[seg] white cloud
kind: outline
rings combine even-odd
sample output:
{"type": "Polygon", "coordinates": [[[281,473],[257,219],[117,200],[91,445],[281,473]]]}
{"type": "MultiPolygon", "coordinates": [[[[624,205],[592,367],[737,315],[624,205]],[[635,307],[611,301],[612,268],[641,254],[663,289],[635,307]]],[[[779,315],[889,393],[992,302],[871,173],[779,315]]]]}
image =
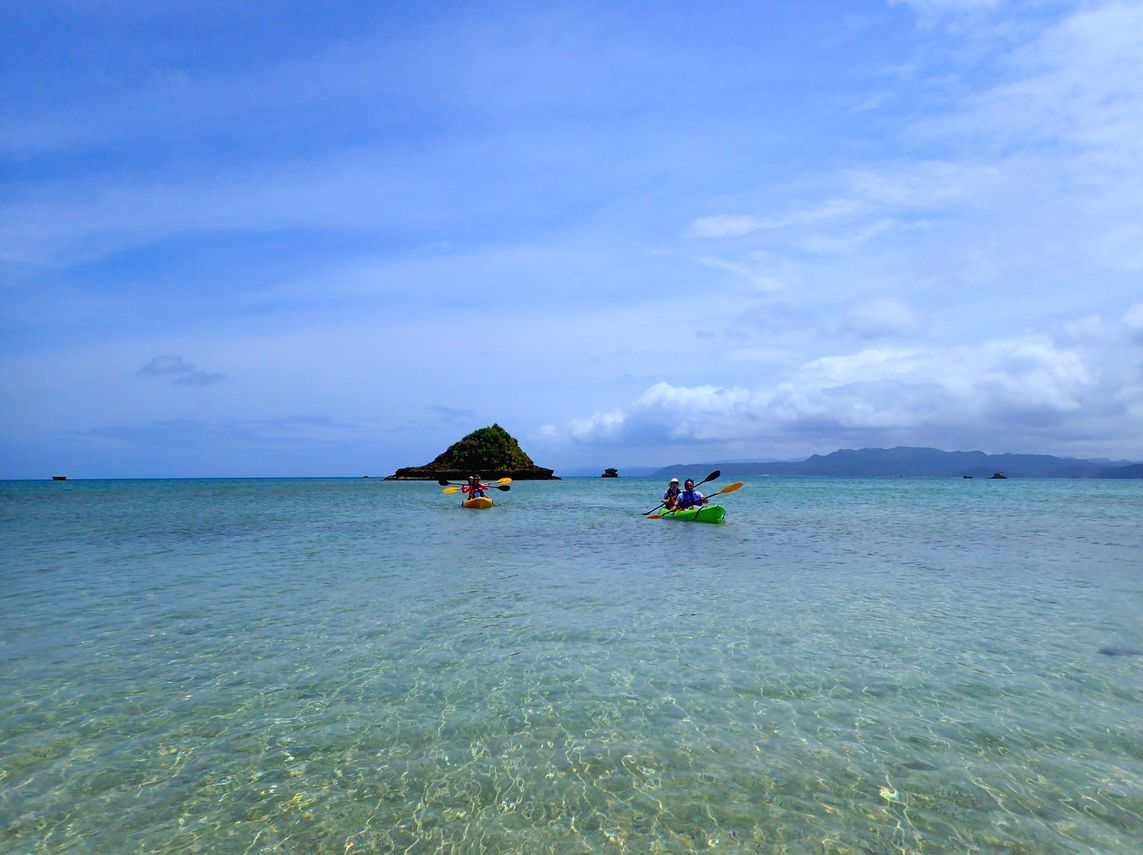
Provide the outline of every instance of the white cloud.
{"type": "Polygon", "coordinates": [[[564,433],[580,443],[751,442],[762,455],[797,435],[813,436],[819,450],[858,442],[873,446],[898,439],[953,448],[974,446],[984,438],[1025,451],[1065,452],[1074,447],[1097,449],[1105,442],[1143,454],[1143,348],[1137,334],[1143,322],[1143,306],[1136,305],[1119,322],[1093,318],[1066,326],[1054,334],[1043,332],[1001,337],[968,345],[939,348],[879,348],[810,360],[776,383],[756,388],[711,386],[679,387],[660,381],[626,407],[576,421],[564,433]]]}
{"type": "Polygon", "coordinates": [[[619,439],[634,433],[653,432],[671,440],[705,439],[725,435],[727,417],[749,417],[750,394],[746,389],[709,386],[679,387],[661,382],[650,387],[637,398],[628,409],[599,413],[570,423],[565,433],[571,439],[582,442],[619,439]]]}
{"type": "Polygon", "coordinates": [[[1138,133],[1143,121],[1140,108],[1143,97],[1143,4],[1111,2],[1084,9],[1048,28],[1010,55],[1000,81],[965,97],[956,112],[923,123],[937,137],[1000,148],[1032,149],[1048,143],[1057,146],[1052,153],[1066,162],[1081,153],[1098,149],[1135,161],[1139,158],[1138,133]]]}
{"type": "Polygon", "coordinates": [[[1000,0],[888,0],[891,5],[907,6],[913,11],[922,25],[931,25],[942,19],[968,17],[973,19],[1000,6],[1000,0]]]}
{"type": "Polygon", "coordinates": [[[971,199],[996,187],[1002,172],[996,165],[935,159],[931,159],[885,163],[878,168],[868,167],[843,170],[841,176],[848,192],[861,201],[852,205],[851,212],[892,212],[913,214],[930,213],[946,209],[951,204],[971,199]]]}
{"type": "Polygon", "coordinates": [[[689,236],[700,239],[736,237],[744,235],[765,227],[765,222],[749,216],[715,215],[693,220],[687,231],[689,236]]]}

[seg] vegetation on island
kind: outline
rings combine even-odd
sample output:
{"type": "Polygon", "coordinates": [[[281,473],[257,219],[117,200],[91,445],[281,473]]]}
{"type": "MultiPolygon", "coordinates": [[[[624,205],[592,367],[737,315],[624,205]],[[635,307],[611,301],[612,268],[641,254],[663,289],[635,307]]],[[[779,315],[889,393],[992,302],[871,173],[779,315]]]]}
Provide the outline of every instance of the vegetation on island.
{"type": "Polygon", "coordinates": [[[553,470],[537,466],[508,432],[496,423],[492,425],[475,430],[451,445],[431,462],[422,466],[401,468],[387,480],[422,480],[437,479],[460,480],[471,474],[479,474],[484,479],[506,477],[524,480],[554,479],[553,470]]]}
{"type": "Polygon", "coordinates": [[[429,465],[433,467],[439,466],[454,469],[484,468],[509,469],[522,469],[536,465],[520,447],[518,441],[495,422],[493,425],[475,430],[452,445],[429,465]]]}

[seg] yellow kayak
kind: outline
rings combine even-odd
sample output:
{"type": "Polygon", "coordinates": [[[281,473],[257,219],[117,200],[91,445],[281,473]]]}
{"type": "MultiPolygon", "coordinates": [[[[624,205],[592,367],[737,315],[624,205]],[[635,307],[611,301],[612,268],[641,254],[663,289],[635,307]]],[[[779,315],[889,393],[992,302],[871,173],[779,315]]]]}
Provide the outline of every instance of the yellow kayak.
{"type": "Polygon", "coordinates": [[[492,499],[487,497],[477,497],[463,500],[461,505],[463,508],[474,509],[485,509],[490,508],[494,505],[492,499]]]}

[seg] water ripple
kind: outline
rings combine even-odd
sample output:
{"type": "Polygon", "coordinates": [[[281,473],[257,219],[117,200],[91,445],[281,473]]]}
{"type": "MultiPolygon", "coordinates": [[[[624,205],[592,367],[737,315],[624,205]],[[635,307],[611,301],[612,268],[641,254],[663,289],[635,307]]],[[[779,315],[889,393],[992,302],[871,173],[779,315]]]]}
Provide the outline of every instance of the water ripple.
{"type": "Polygon", "coordinates": [[[0,851],[105,852],[678,852],[706,849],[722,852],[1134,852],[1143,818],[1143,657],[1128,654],[1143,648],[1143,488],[1127,483],[1043,482],[835,481],[764,479],[735,494],[726,525],[708,526],[645,521],[638,515],[659,485],[639,481],[521,484],[489,513],[462,512],[430,485],[343,481],[93,482],[3,485],[0,653],[0,851]]]}

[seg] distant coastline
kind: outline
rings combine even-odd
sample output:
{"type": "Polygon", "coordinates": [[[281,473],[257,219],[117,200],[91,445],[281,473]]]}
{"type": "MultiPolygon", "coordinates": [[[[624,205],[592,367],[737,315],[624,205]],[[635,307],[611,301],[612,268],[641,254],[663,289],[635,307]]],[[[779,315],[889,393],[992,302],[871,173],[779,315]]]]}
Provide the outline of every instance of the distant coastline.
{"type": "Polygon", "coordinates": [[[1033,454],[989,454],[979,451],[946,451],[923,447],[895,447],[887,449],[878,448],[839,450],[826,455],[813,455],[801,461],[725,462],[714,461],[668,466],[647,473],[652,477],[689,477],[717,468],[727,477],[779,476],[868,477],[954,477],[988,478],[1000,470],[1010,478],[1113,478],[1126,479],[1143,478],[1143,462],[1092,460],[1033,454]]]}

